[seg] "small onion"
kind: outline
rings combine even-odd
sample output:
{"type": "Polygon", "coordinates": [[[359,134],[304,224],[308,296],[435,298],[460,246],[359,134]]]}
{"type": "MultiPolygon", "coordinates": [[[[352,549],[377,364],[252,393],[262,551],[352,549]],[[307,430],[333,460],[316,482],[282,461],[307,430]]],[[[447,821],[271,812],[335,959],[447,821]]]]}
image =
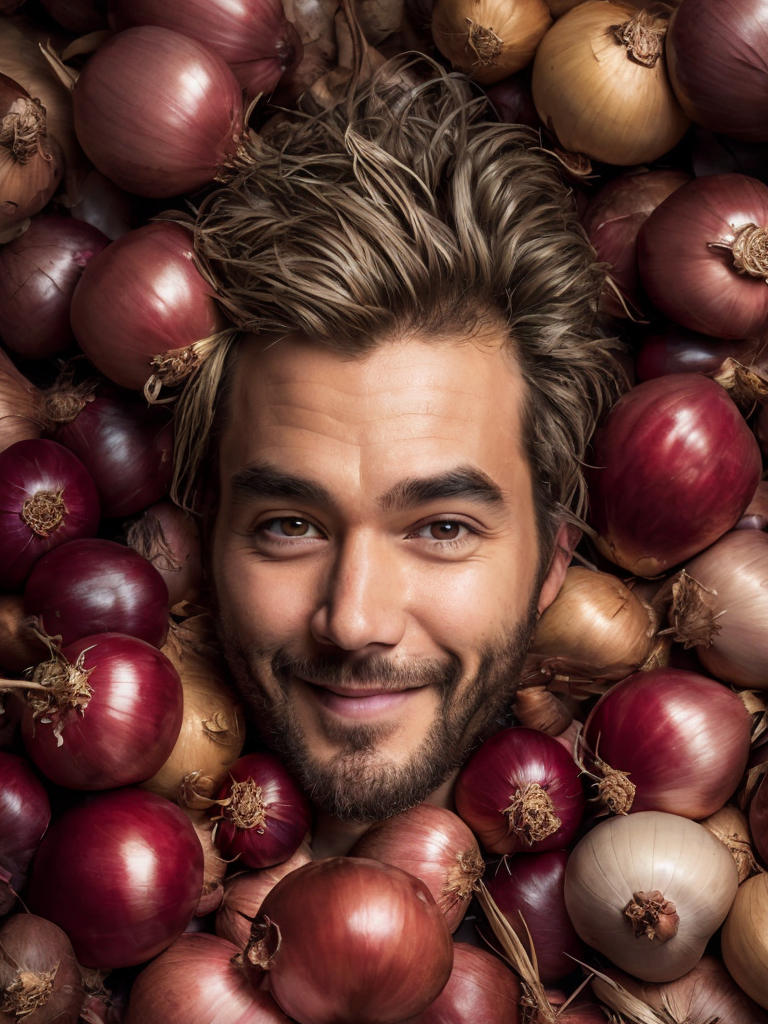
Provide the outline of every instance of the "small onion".
{"type": "Polygon", "coordinates": [[[765,924],[768,917],[768,874],[763,872],[745,881],[739,888],[723,928],[721,938],[721,947],[723,959],[729,972],[741,989],[764,1009],[768,1009],[768,929],[765,924]]]}
{"type": "Polygon", "coordinates": [[[42,558],[34,567],[25,589],[25,609],[28,615],[37,616],[46,632],[52,636],[60,636],[62,644],[68,644],[84,636],[101,632],[123,633],[159,647],[165,642],[168,626],[168,598],[166,584],[153,566],[129,547],[111,541],[90,538],[63,545],[42,558]]]}
{"type": "Polygon", "coordinates": [[[154,25],[126,29],[107,40],[88,61],[74,88],[75,127],[80,145],[95,166],[120,187],[138,195],[162,198],[195,191],[210,183],[237,151],[243,129],[240,88],[231,70],[217,53],[185,35],[154,25]]]}
{"type": "Polygon", "coordinates": [[[665,71],[664,46],[668,15],[639,8],[625,1],[588,0],[562,16],[547,32],[537,50],[533,65],[532,88],[534,101],[541,121],[553,131],[564,149],[623,167],[649,162],[659,158],[680,141],[689,124],[672,91],[665,71]]]}
{"type": "Polygon", "coordinates": [[[581,938],[627,972],[645,981],[672,981],[693,968],[703,954],[706,944],[727,915],[738,889],[737,868],[730,853],[707,829],[685,817],[649,811],[611,818],[599,824],[579,842],[569,857],[565,880],[565,902],[573,924],[581,938]]]}
{"type": "Polygon", "coordinates": [[[26,1021],[30,1024],[77,1024],[84,996],[80,970],[75,958],[71,943],[64,932],[54,924],[36,915],[19,913],[7,919],[0,929],[0,1024],[16,1024],[20,1021],[26,1021]]]}
{"type": "Polygon", "coordinates": [[[164,500],[149,507],[142,516],[128,526],[126,536],[127,544],[152,563],[165,580],[169,593],[169,604],[172,611],[183,604],[193,605],[199,600],[203,585],[203,574],[200,545],[200,534],[195,521],[188,513],[170,500],[164,500]]]}
{"type": "Polygon", "coordinates": [[[554,737],[521,727],[515,727],[500,731],[482,744],[467,761],[457,779],[455,794],[457,812],[488,851],[502,854],[564,848],[576,834],[584,809],[584,800],[577,766],[562,745],[554,737]]]}
{"type": "Polygon", "coordinates": [[[540,41],[551,23],[551,15],[544,0],[454,0],[435,0],[432,8],[431,29],[434,42],[442,54],[450,60],[454,68],[472,76],[475,81],[487,85],[497,82],[529,64],[540,41]]]}
{"type": "Polygon", "coordinates": [[[192,915],[202,887],[203,853],[194,829],[182,810],[163,798],[130,787],[99,795],[64,812],[48,831],[35,856],[29,890],[31,909],[59,925],[68,935],[81,965],[108,969],[141,963],[162,951],[182,933],[192,915]]]}
{"type": "Polygon", "coordinates": [[[591,467],[587,470],[591,522],[599,535],[595,541],[601,553],[617,564],[639,575],[652,577],[698,553],[735,525],[754,493],[762,471],[759,448],[752,433],[733,401],[721,386],[701,375],[680,373],[645,381],[621,397],[593,436],[591,467]]]}
{"type": "Polygon", "coordinates": [[[0,453],[0,478],[3,482],[3,498],[0,517],[0,586],[14,590],[23,583],[36,561],[46,553],[73,539],[93,536],[97,530],[99,518],[99,503],[95,485],[82,463],[65,448],[51,440],[20,440],[0,453]]]}
{"type": "Polygon", "coordinates": [[[269,989],[284,1011],[299,1024],[395,1024],[423,1011],[442,991],[450,975],[453,959],[453,945],[446,921],[425,885],[397,867],[362,858],[333,858],[312,862],[286,875],[269,893],[252,928],[251,939],[245,953],[245,963],[257,982],[268,972],[269,989]]]}
{"type": "Polygon", "coordinates": [[[463,919],[472,896],[477,888],[485,867],[477,842],[469,829],[459,817],[445,808],[422,803],[402,813],[373,825],[352,848],[350,855],[377,860],[399,867],[418,878],[428,886],[437,904],[445,915],[451,931],[455,931],[463,919]]]}
{"type": "MultiPolygon", "coordinates": [[[[28,760],[14,754],[0,751],[0,871],[4,870],[9,876],[7,885],[19,891],[24,885],[29,864],[49,825],[51,814],[50,802],[46,791],[34,773],[28,760]]],[[[6,885],[0,884],[0,915],[7,912],[9,900],[6,885]]]]}
{"type": "Polygon", "coordinates": [[[707,829],[730,850],[737,867],[740,884],[753,874],[759,870],[752,849],[750,828],[746,818],[742,812],[732,805],[727,805],[700,822],[707,829]]]}
{"type": "Polygon", "coordinates": [[[252,986],[237,958],[239,948],[218,936],[201,933],[181,935],[171,946],[140,973],[132,987],[128,1009],[124,1024],[213,1024],[287,1024],[291,1023],[269,994],[252,986]]]}

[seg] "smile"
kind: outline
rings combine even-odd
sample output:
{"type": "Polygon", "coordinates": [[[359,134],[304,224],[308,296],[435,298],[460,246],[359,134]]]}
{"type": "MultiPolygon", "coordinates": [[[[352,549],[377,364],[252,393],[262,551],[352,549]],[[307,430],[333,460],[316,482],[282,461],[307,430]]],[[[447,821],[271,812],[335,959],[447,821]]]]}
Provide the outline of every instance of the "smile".
{"type": "Polygon", "coordinates": [[[371,687],[332,687],[293,677],[303,686],[310,697],[326,710],[339,717],[354,720],[367,720],[390,715],[405,708],[408,704],[424,687],[401,690],[371,687]]]}

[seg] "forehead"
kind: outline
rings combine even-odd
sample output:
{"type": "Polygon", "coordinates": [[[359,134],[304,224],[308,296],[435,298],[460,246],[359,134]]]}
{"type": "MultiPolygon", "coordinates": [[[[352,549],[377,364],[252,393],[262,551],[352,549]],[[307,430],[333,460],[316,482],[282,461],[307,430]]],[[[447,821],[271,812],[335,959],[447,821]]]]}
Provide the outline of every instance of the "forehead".
{"type": "Polygon", "coordinates": [[[351,357],[300,337],[285,338],[267,348],[257,338],[245,339],[235,360],[220,453],[222,482],[248,464],[267,459],[292,472],[307,472],[321,479],[334,478],[339,487],[384,486],[386,481],[408,475],[440,472],[460,463],[473,465],[504,483],[502,477],[527,469],[521,438],[525,388],[513,356],[503,348],[501,334],[490,330],[471,341],[417,336],[383,342],[362,356],[351,357]]]}

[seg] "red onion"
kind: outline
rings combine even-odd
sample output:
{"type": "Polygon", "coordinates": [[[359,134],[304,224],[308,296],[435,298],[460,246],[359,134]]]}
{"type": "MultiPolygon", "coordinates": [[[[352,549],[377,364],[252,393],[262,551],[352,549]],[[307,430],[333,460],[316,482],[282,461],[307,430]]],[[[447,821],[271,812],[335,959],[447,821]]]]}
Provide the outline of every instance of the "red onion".
{"type": "Polygon", "coordinates": [[[0,249],[0,336],[8,348],[29,358],[47,357],[67,350],[75,343],[70,324],[70,306],[74,289],[87,263],[108,244],[109,239],[94,227],[72,217],[50,215],[34,219],[25,234],[0,249]]]}
{"type": "Polygon", "coordinates": [[[691,119],[714,131],[752,141],[768,141],[768,72],[763,56],[768,46],[768,10],[763,0],[683,0],[670,22],[666,48],[670,78],[680,104],[691,119]]]}
{"type": "Polygon", "coordinates": [[[455,943],[453,968],[448,982],[438,997],[418,1016],[409,1020],[407,1024],[506,1024],[516,1024],[520,1019],[519,1009],[521,994],[520,984],[513,972],[499,959],[483,950],[465,943],[455,943]]]}
{"type": "Polygon", "coordinates": [[[241,964],[237,962],[238,947],[217,936],[201,933],[182,935],[160,956],[141,972],[132,988],[125,1024],[213,1024],[288,1024],[289,1020],[267,992],[257,990],[249,981],[241,964]]]}
{"type": "Polygon", "coordinates": [[[198,601],[203,585],[203,574],[200,547],[200,536],[195,520],[186,512],[169,499],[157,503],[146,510],[142,516],[128,527],[126,537],[128,545],[151,562],[165,580],[169,593],[169,605],[172,609],[184,602],[194,604],[198,601]]]}
{"type": "Polygon", "coordinates": [[[528,67],[483,89],[496,110],[501,122],[526,125],[536,130],[540,130],[541,122],[533,102],[531,91],[531,71],[528,67]]]}
{"type": "Polygon", "coordinates": [[[738,530],[751,529],[764,530],[768,529],[768,480],[764,480],[759,483],[751,502],[734,528],[738,530]]]}
{"type": "Polygon", "coordinates": [[[673,373],[693,372],[714,376],[721,371],[726,360],[730,358],[748,367],[755,365],[762,366],[766,363],[765,342],[759,339],[734,340],[730,339],[719,339],[682,328],[670,322],[659,331],[645,336],[640,344],[635,367],[638,378],[643,381],[673,373]]]}
{"type": "Polygon", "coordinates": [[[519,855],[500,864],[495,875],[486,881],[488,891],[498,907],[525,946],[529,948],[528,933],[531,938],[540,980],[546,985],[554,984],[573,972],[577,965],[576,960],[584,960],[586,953],[585,946],[576,934],[565,907],[564,886],[567,852],[560,850],[534,854],[519,855]]]}
{"type": "Polygon", "coordinates": [[[72,32],[82,35],[105,28],[107,24],[106,13],[106,0],[41,0],[42,5],[49,14],[65,28],[72,32]]]}
{"type": "Polygon", "coordinates": [[[48,827],[51,813],[48,795],[26,759],[11,753],[0,752],[0,870],[4,870],[9,876],[8,885],[0,884],[0,915],[6,913],[13,901],[13,894],[8,892],[8,886],[14,890],[20,890],[25,883],[28,866],[48,827]]]}
{"type": "MultiPolygon", "coordinates": [[[[20,740],[18,727],[23,713],[24,703],[19,697],[12,694],[0,694],[0,746],[0,750],[15,752],[22,749],[20,740]]],[[[11,881],[9,876],[5,881],[11,881]]],[[[0,875],[3,871],[0,867],[0,875]]]]}
{"type": "Polygon", "coordinates": [[[146,402],[134,393],[103,385],[72,421],[61,425],[55,432],[55,439],[77,455],[91,474],[99,494],[102,515],[108,517],[129,516],[145,509],[166,493],[173,473],[173,429],[170,411],[164,406],[147,406],[146,402]]]}
{"type": "Polygon", "coordinates": [[[439,994],[450,976],[454,947],[446,921],[425,885],[398,868],[362,858],[337,857],[309,863],[285,876],[267,896],[251,931],[251,940],[245,952],[245,963],[258,980],[267,971],[270,991],[284,1011],[299,1024],[394,1024],[422,1012],[439,994]]]}
{"type": "Polygon", "coordinates": [[[142,26],[121,31],[102,45],[87,63],[74,88],[75,127],[80,145],[94,165],[120,187],[138,195],[162,198],[196,191],[209,183],[235,155],[243,133],[242,100],[237,80],[223,59],[212,50],[185,35],[158,26],[142,26]]]}
{"type": "Polygon", "coordinates": [[[298,64],[302,55],[302,46],[296,28],[286,19],[281,0],[186,0],[171,2],[164,0],[111,0],[109,11],[111,25],[118,30],[140,25],[158,25],[192,37],[214,50],[229,64],[249,100],[261,93],[271,93],[286,68],[298,64]]]}
{"type": "Polygon", "coordinates": [[[641,282],[650,299],[664,314],[685,327],[721,338],[739,339],[759,333],[768,326],[768,268],[766,238],[768,219],[768,187],[755,179],[739,174],[724,174],[695,179],[672,193],[645,221],[638,236],[638,260],[641,282]]]}
{"type": "Polygon", "coordinates": [[[312,852],[307,843],[302,843],[294,855],[281,864],[256,871],[243,871],[231,876],[225,881],[223,897],[216,918],[215,928],[216,934],[232,942],[240,949],[244,949],[249,939],[251,925],[267,895],[281,879],[291,872],[313,860],[312,852]]]}
{"type": "Polygon", "coordinates": [[[88,266],[74,294],[71,310],[72,327],[81,348],[98,369],[117,384],[136,390],[155,390],[154,384],[176,384],[193,370],[204,351],[203,342],[223,328],[224,322],[208,285],[195,267],[191,234],[177,223],[154,223],[130,232],[112,244],[88,266]]]}
{"type": "Polygon", "coordinates": [[[86,967],[113,968],[141,963],[163,950],[181,934],[191,917],[201,891],[203,875],[203,853],[193,827],[180,808],[161,797],[131,787],[91,797],[81,805],[70,808],[50,827],[34,859],[28,899],[33,910],[58,924],[68,934],[79,961],[86,967]]]}
{"type": "Polygon", "coordinates": [[[563,848],[572,840],[580,823],[584,808],[584,800],[577,766],[562,745],[547,734],[520,727],[504,729],[484,742],[469,759],[458,776],[455,793],[457,811],[488,851],[502,854],[563,848]]]}
{"type": "Polygon", "coordinates": [[[71,216],[91,225],[111,240],[115,240],[134,228],[134,216],[130,197],[106,177],[94,168],[90,168],[81,181],[75,195],[68,208],[71,216]]]}
{"type": "Polygon", "coordinates": [[[20,1021],[26,1021],[30,1024],[77,1024],[84,995],[79,966],[75,959],[71,943],[65,933],[54,924],[36,915],[20,913],[8,918],[0,929],[0,1024],[15,1024],[20,1021]]]}
{"type": "Polygon", "coordinates": [[[700,820],[716,812],[732,795],[746,767],[750,746],[751,719],[740,697],[722,684],[696,673],[666,667],[633,674],[604,693],[588,717],[584,732],[586,743],[600,760],[611,768],[599,788],[603,799],[614,812],[654,810],[700,820]],[[633,800],[625,779],[615,773],[627,773],[635,791],[633,800]]]}
{"type": "Polygon", "coordinates": [[[303,792],[277,757],[266,753],[252,753],[239,758],[229,769],[229,779],[218,793],[219,812],[214,840],[220,852],[228,859],[238,858],[243,865],[254,868],[264,868],[284,861],[294,854],[307,833],[310,823],[309,805],[303,792]]]}
{"type": "Polygon", "coordinates": [[[134,784],[150,778],[166,760],[176,741],[181,725],[183,705],[181,682],[175,669],[161,652],[144,641],[112,632],[82,638],[37,667],[32,679],[43,688],[27,691],[27,707],[21,726],[27,752],[40,770],[54,783],[73,789],[99,790],[134,784]]]}
{"type": "Polygon", "coordinates": [[[437,904],[445,915],[451,931],[455,931],[463,919],[472,896],[477,888],[485,867],[477,842],[466,824],[449,810],[429,804],[420,804],[402,813],[373,825],[353,847],[350,855],[369,858],[397,866],[418,878],[428,886],[437,904]]]}
{"type": "MultiPolygon", "coordinates": [[[[637,264],[636,240],[641,226],[656,207],[674,191],[690,180],[690,174],[676,170],[651,170],[643,167],[620,175],[604,186],[590,202],[582,219],[590,241],[596,251],[598,260],[610,264],[610,278],[631,310],[642,311],[647,304],[641,289],[637,264]]],[[[606,286],[601,297],[601,310],[611,316],[626,317],[627,311],[612,288],[606,286]]]]}
{"type": "Polygon", "coordinates": [[[25,591],[25,609],[28,615],[38,616],[47,634],[60,636],[63,644],[68,644],[86,635],[103,632],[117,632],[144,640],[156,647],[162,646],[168,630],[167,589],[162,578],[152,565],[127,546],[100,538],[71,542],[40,560],[30,575],[25,591]]]}
{"type": "Polygon", "coordinates": [[[0,586],[14,590],[23,583],[36,561],[44,554],[73,539],[93,536],[97,530],[99,519],[99,503],[95,486],[85,467],[72,453],[53,441],[32,439],[19,441],[0,452],[0,478],[3,482],[3,498],[0,510],[0,586]]]}
{"type": "Polygon", "coordinates": [[[655,576],[702,550],[735,525],[754,493],[762,471],[759,447],[739,410],[722,387],[701,375],[681,373],[650,380],[635,387],[618,400],[593,439],[588,478],[591,522],[598,533],[597,547],[608,559],[638,575],[655,576]]]}

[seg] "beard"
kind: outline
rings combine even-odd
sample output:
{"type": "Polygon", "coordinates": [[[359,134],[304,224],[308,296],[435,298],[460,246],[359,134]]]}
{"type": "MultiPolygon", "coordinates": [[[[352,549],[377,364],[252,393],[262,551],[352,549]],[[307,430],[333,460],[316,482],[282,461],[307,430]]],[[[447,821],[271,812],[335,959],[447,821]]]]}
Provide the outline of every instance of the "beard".
{"type": "Polygon", "coordinates": [[[460,660],[453,654],[447,662],[429,659],[400,662],[378,655],[350,664],[343,655],[306,658],[292,655],[289,644],[267,648],[254,644],[244,646],[224,618],[218,623],[226,657],[241,692],[254,712],[254,720],[265,741],[276,751],[316,805],[341,821],[363,824],[383,820],[422,802],[463,764],[473,747],[505,724],[536,623],[536,603],[533,599],[524,618],[496,642],[482,648],[478,667],[471,679],[462,678],[460,660]],[[326,762],[314,757],[300,724],[291,689],[291,678],[296,676],[332,686],[375,685],[379,689],[399,690],[416,686],[433,686],[439,698],[438,712],[424,739],[405,763],[395,763],[377,751],[377,746],[397,729],[397,723],[367,724],[328,723],[323,727],[327,738],[337,744],[340,750],[326,762]]]}

